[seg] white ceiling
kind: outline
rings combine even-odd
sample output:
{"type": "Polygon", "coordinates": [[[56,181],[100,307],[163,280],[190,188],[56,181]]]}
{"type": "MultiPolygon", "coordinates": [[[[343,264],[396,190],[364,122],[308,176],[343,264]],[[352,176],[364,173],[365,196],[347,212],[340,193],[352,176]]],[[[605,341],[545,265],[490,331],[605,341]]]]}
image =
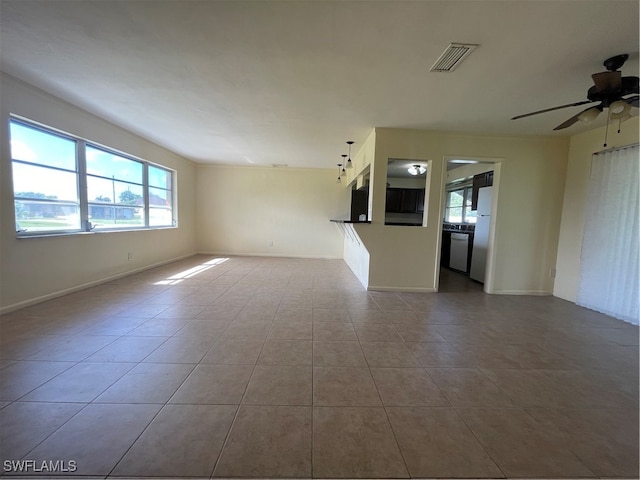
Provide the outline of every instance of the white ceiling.
{"type": "Polygon", "coordinates": [[[585,107],[574,107],[512,122],[511,116],[586,99],[592,73],[604,70],[603,60],[619,53],[630,53],[622,75],[638,75],[639,9],[638,0],[458,1],[269,1],[114,1],[0,0],[1,70],[107,119],[194,161],[246,165],[286,164],[303,167],[335,167],[347,149],[345,141],[355,140],[354,153],[374,126],[511,135],[572,135],[587,128],[579,123],[558,133],[551,129],[585,107]],[[467,42],[481,45],[452,73],[433,73],[428,70],[450,42],[467,42]]]}

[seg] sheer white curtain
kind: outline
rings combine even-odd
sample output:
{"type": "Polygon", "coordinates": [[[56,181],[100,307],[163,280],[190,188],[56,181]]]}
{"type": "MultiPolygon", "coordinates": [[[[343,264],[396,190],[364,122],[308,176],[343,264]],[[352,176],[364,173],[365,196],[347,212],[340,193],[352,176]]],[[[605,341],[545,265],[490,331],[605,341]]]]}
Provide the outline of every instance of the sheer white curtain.
{"type": "Polygon", "coordinates": [[[639,190],[640,159],[638,145],[594,154],[592,164],[586,208],[586,216],[581,259],[581,267],[577,303],[588,308],[599,311],[635,324],[639,323],[640,294],[639,283],[639,229],[640,225],[639,190]]]}

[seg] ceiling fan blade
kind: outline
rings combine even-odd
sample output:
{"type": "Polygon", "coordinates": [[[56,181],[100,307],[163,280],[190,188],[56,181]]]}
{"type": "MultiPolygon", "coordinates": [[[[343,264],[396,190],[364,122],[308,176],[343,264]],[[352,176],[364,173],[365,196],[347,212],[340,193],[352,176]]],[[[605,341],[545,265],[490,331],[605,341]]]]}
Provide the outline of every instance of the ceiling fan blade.
{"type": "Polygon", "coordinates": [[[631,106],[634,107],[638,108],[639,106],[639,104],[640,96],[636,96],[634,97],[630,97],[626,99],[621,99],[625,102],[631,106]]]}
{"type": "Polygon", "coordinates": [[[601,103],[600,105],[593,107],[588,108],[571,117],[567,120],[553,129],[554,131],[563,129],[573,125],[574,124],[578,121],[579,121],[579,117],[585,112],[594,108],[599,110],[601,113],[603,109],[603,107],[601,103]]]}
{"type": "Polygon", "coordinates": [[[561,124],[557,126],[553,129],[554,131],[563,129],[573,125],[574,124],[578,121],[578,115],[580,114],[576,114],[561,124]]]}
{"type": "Polygon", "coordinates": [[[593,81],[599,92],[605,91],[612,92],[616,91],[620,89],[622,85],[622,79],[620,71],[607,71],[593,74],[592,77],[593,81]]]}
{"type": "Polygon", "coordinates": [[[635,93],[636,94],[640,93],[640,82],[638,77],[632,76],[628,76],[626,77],[622,77],[622,83],[620,95],[623,96],[629,94],[635,93]]]}
{"type": "Polygon", "coordinates": [[[589,100],[585,100],[587,101],[582,101],[574,103],[564,105],[550,108],[538,111],[520,115],[513,117],[512,120],[514,120],[531,116],[552,111],[566,108],[576,106],[582,105],[590,103],[595,103],[595,101],[589,100]]]}

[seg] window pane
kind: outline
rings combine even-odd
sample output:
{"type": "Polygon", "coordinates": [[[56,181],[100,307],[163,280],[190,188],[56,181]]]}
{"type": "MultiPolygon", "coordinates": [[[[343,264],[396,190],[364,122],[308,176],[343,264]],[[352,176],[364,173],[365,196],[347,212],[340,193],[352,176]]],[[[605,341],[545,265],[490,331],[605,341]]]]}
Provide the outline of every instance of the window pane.
{"type": "Polygon", "coordinates": [[[87,176],[87,180],[88,198],[89,202],[112,203],[140,206],[144,207],[144,203],[142,186],[125,183],[114,180],[110,180],[91,176],[87,176]]]}
{"type": "Polygon", "coordinates": [[[462,206],[463,204],[463,196],[464,190],[458,190],[450,192],[449,193],[449,202],[448,206],[451,207],[455,207],[462,206]]]}
{"type": "Polygon", "coordinates": [[[167,170],[161,168],[155,167],[150,165],[148,169],[149,182],[149,186],[162,188],[167,190],[171,190],[171,172],[167,170]]]}
{"type": "Polygon", "coordinates": [[[144,226],[144,208],[124,206],[116,206],[101,204],[89,204],[89,218],[93,226],[97,230],[115,228],[138,228],[144,226]]]}
{"type": "Polygon", "coordinates": [[[13,174],[14,196],[35,199],[64,200],[74,203],[78,203],[77,175],[74,173],[15,162],[13,164],[13,174]]]}
{"type": "Polygon", "coordinates": [[[171,207],[171,203],[172,201],[171,196],[171,192],[166,190],[155,188],[149,187],[149,205],[154,206],[171,207]]]}
{"type": "Polygon", "coordinates": [[[11,146],[11,151],[12,159],[18,160],[75,171],[76,169],[76,142],[54,134],[48,133],[11,121],[10,124],[11,146]]]}
{"type": "Polygon", "coordinates": [[[80,229],[80,217],[78,203],[47,202],[28,200],[15,200],[16,227],[16,231],[23,231],[27,233],[36,232],[58,231],[69,230],[76,230],[80,229]]]}
{"type": "Polygon", "coordinates": [[[472,204],[472,187],[469,187],[466,189],[465,206],[471,206],[472,204]]]}
{"type": "Polygon", "coordinates": [[[173,224],[172,211],[170,208],[164,208],[150,207],[149,212],[149,226],[170,226],[173,224]]]}
{"type": "Polygon", "coordinates": [[[471,206],[469,205],[470,206],[465,206],[465,222],[468,223],[476,223],[477,219],[477,211],[473,211],[471,210],[471,206]]]}
{"type": "Polygon", "coordinates": [[[447,221],[453,223],[461,223],[462,221],[462,207],[454,207],[448,209],[447,221]]]}
{"type": "Polygon", "coordinates": [[[94,175],[141,184],[143,183],[143,167],[142,163],[129,159],[87,145],[86,150],[86,163],[87,173],[94,175]]]}

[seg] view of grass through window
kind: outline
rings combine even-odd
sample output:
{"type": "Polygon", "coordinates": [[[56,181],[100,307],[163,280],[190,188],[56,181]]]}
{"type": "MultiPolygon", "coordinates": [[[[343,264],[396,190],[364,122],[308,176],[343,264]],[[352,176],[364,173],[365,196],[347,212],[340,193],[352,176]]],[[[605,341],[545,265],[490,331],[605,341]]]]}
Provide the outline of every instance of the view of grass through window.
{"type": "Polygon", "coordinates": [[[16,229],[20,235],[39,233],[77,232],[97,230],[157,227],[174,225],[173,199],[173,172],[165,168],[127,157],[87,143],[83,140],[71,137],[20,121],[11,120],[10,125],[16,229]]]}

